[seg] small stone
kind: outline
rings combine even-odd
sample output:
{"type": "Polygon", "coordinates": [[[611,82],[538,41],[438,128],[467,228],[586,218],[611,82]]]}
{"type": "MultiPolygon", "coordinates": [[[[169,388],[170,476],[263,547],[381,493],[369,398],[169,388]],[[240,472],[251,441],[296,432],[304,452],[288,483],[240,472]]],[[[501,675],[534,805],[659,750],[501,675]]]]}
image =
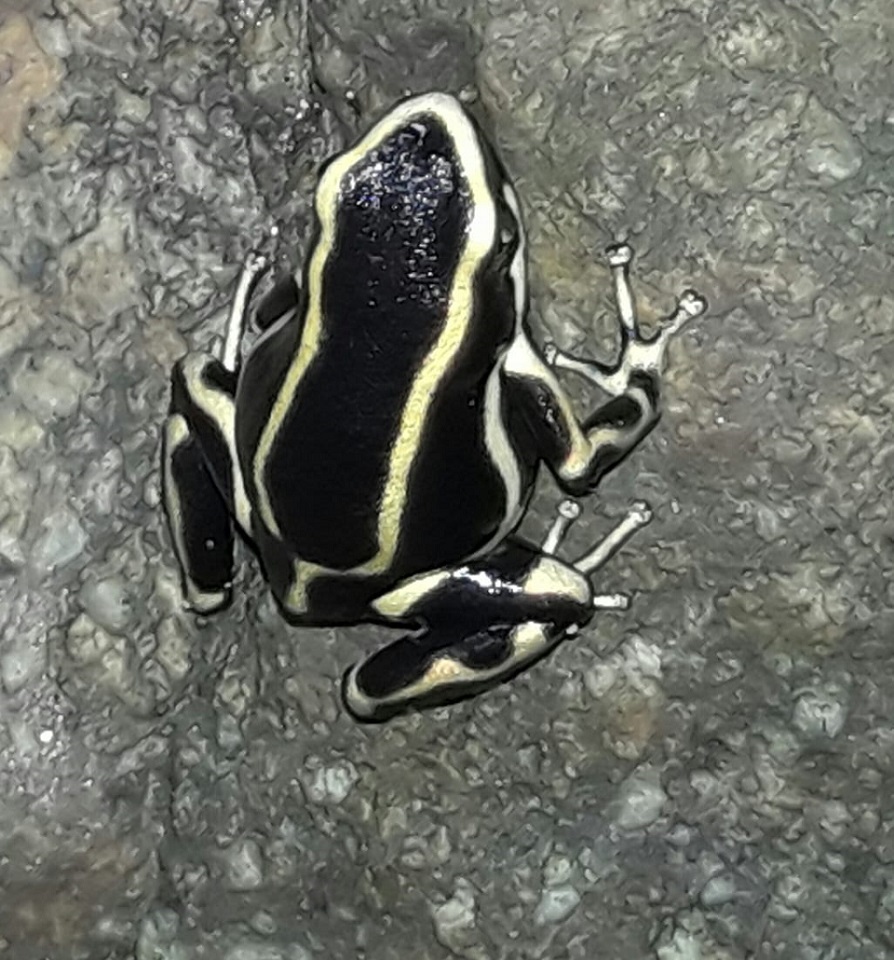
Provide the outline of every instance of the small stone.
{"type": "Polygon", "coordinates": [[[564,884],[569,880],[572,874],[573,865],[569,858],[559,855],[554,855],[549,858],[544,866],[543,873],[543,881],[546,886],[556,886],[564,884]]]}
{"type": "Polygon", "coordinates": [[[170,616],[163,619],[160,623],[156,633],[157,643],[155,657],[172,681],[182,680],[186,675],[191,663],[189,639],[184,632],[181,621],[177,617],[170,616]]]}
{"type": "Polygon", "coordinates": [[[703,956],[700,944],[694,935],[684,930],[676,930],[670,943],[664,945],[658,948],[657,953],[658,960],[702,960],[703,956]]]}
{"type": "Polygon", "coordinates": [[[538,925],[554,924],[562,922],[570,916],[580,903],[581,896],[574,887],[569,885],[550,887],[544,891],[534,913],[534,922],[538,925]]]}
{"type": "Polygon", "coordinates": [[[326,802],[338,804],[344,801],[351,791],[359,776],[355,766],[347,760],[327,767],[321,767],[314,770],[309,780],[305,785],[308,797],[312,802],[321,803],[326,802]]]}
{"type": "Polygon", "coordinates": [[[147,119],[151,111],[151,102],[148,98],[139,96],[122,88],[116,91],[117,115],[119,119],[124,120],[134,125],[139,125],[147,119]]]}
{"type": "Polygon", "coordinates": [[[24,561],[23,536],[29,519],[31,506],[33,501],[33,478],[20,469],[10,448],[0,446],[0,556],[15,566],[21,566],[24,561]]]}
{"type": "Polygon", "coordinates": [[[187,960],[186,948],[177,946],[174,942],[178,932],[179,916],[172,910],[164,908],[153,911],[151,915],[143,919],[140,925],[136,947],[136,960],[158,960],[162,957],[166,960],[187,960]]]}
{"type": "Polygon", "coordinates": [[[220,713],[218,717],[216,739],[217,744],[226,752],[233,753],[245,744],[244,737],[238,719],[229,713],[220,713]]]}
{"type": "Polygon", "coordinates": [[[29,20],[23,14],[12,12],[0,22],[0,61],[3,65],[3,81],[0,85],[0,178],[7,174],[21,141],[31,106],[46,97],[56,88],[62,75],[60,65],[38,45],[29,20]]]}
{"type": "Polygon", "coordinates": [[[101,659],[105,653],[114,647],[115,639],[95,624],[87,615],[78,615],[70,626],[66,638],[66,649],[70,657],[79,664],[87,664],[94,663],[101,659]]]}
{"type": "Polygon", "coordinates": [[[20,407],[16,407],[9,403],[5,402],[0,409],[0,445],[5,446],[18,453],[37,446],[42,441],[45,431],[39,422],[31,413],[20,407]]]}
{"type": "Polygon", "coordinates": [[[35,36],[41,49],[58,60],[63,60],[72,54],[71,39],[66,31],[65,18],[60,17],[55,19],[42,18],[35,21],[34,26],[35,36]]]}
{"type": "Polygon", "coordinates": [[[262,941],[245,940],[230,947],[224,955],[224,960],[285,960],[286,956],[280,947],[262,941]]]}
{"type": "Polygon", "coordinates": [[[88,542],[87,534],[76,516],[69,509],[63,508],[43,519],[42,532],[32,547],[30,561],[33,568],[39,573],[49,573],[69,563],[79,556],[88,542]]]}
{"type": "Polygon", "coordinates": [[[847,716],[847,710],[837,690],[830,686],[824,689],[817,689],[804,694],[796,702],[793,715],[793,723],[804,735],[813,738],[825,738],[832,739],[842,732],[847,716]]]}
{"type": "Polygon", "coordinates": [[[722,905],[732,900],[736,891],[735,881],[728,875],[722,874],[710,878],[703,887],[700,898],[703,905],[707,907],[714,907],[722,905]]]}
{"type": "Polygon", "coordinates": [[[602,699],[614,685],[618,678],[617,670],[608,663],[598,663],[586,670],[584,677],[584,687],[591,696],[596,699],[602,699]]]}
{"type": "Polygon", "coordinates": [[[808,170],[823,182],[829,185],[849,179],[856,175],[862,165],[862,155],[860,146],[840,117],[826,108],[812,97],[801,118],[802,137],[807,140],[802,157],[808,170]]]}
{"type": "Polygon", "coordinates": [[[120,19],[122,11],[120,0],[71,0],[72,4],[83,18],[96,28],[101,29],[110,25],[120,19]]]}
{"type": "Polygon", "coordinates": [[[27,686],[29,682],[41,674],[44,669],[46,661],[46,649],[24,636],[13,634],[11,642],[4,646],[0,655],[0,681],[7,693],[13,694],[27,686]]]}
{"type": "MultiPolygon", "coordinates": [[[[0,263],[0,359],[4,359],[25,345],[34,331],[40,328],[45,321],[36,304],[35,298],[21,289],[16,278],[6,266],[0,263]]],[[[4,408],[10,409],[10,401],[4,398],[4,408]]],[[[0,143],[0,165],[2,165],[2,143],[0,143]]]]}
{"type": "Polygon", "coordinates": [[[267,936],[271,936],[277,931],[277,924],[273,915],[267,911],[263,910],[258,910],[251,918],[249,923],[253,930],[262,935],[267,936]]]}
{"type": "Polygon", "coordinates": [[[83,586],[80,592],[80,599],[88,615],[100,626],[113,633],[120,633],[130,622],[131,610],[127,595],[126,585],[121,578],[113,576],[102,580],[88,580],[83,586]]]}
{"type": "Polygon", "coordinates": [[[643,828],[653,823],[660,815],[667,798],[656,773],[634,773],[622,786],[618,798],[618,811],[615,818],[616,826],[626,830],[643,828]]]}
{"type": "Polygon", "coordinates": [[[228,888],[235,891],[248,891],[257,889],[262,885],[264,877],[262,852],[258,843],[251,839],[246,839],[232,845],[223,855],[226,870],[225,883],[228,888]]]}
{"type": "Polygon", "coordinates": [[[60,351],[53,351],[36,356],[32,355],[24,359],[10,377],[12,389],[25,407],[41,420],[55,417],[64,418],[73,414],[77,409],[81,396],[92,383],[92,378],[78,367],[70,355],[60,351]]]}
{"type": "Polygon", "coordinates": [[[474,889],[467,879],[461,878],[457,880],[453,896],[444,903],[433,909],[432,914],[436,937],[441,944],[454,951],[460,953],[475,937],[470,933],[475,929],[476,917],[476,901],[474,889]]]}

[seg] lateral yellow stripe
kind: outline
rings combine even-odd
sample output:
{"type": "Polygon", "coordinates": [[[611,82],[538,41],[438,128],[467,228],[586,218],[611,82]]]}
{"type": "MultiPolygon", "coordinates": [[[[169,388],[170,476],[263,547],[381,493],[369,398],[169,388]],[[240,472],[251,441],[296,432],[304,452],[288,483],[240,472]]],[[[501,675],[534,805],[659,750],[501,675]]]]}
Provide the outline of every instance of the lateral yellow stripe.
{"type": "Polygon", "coordinates": [[[452,140],[470,189],[473,214],[454,278],[445,326],[412,384],[391,455],[387,479],[380,504],[377,554],[352,572],[371,575],[386,570],[394,557],[407,494],[407,480],[437,385],[449,367],[469,325],[473,307],[473,281],[478,264],[493,244],[497,217],[475,129],[457,102],[445,94],[427,94],[404,102],[381,120],[355,147],[335,159],[324,172],[317,189],[315,205],[320,227],[319,240],[309,262],[307,313],[300,347],[286,374],[260,438],[253,465],[260,517],[273,535],[281,536],[266,489],[264,471],[278,434],[301,381],[320,348],[322,335],[322,274],[334,244],[339,188],[350,169],[415,116],[431,114],[438,118],[452,140]]]}
{"type": "Polygon", "coordinates": [[[233,511],[238,524],[246,534],[251,535],[251,507],[246,493],[235,440],[235,405],[232,397],[220,391],[207,387],[203,379],[203,374],[209,362],[208,358],[200,354],[189,354],[183,362],[183,374],[191,399],[217,426],[223,438],[230,457],[230,469],[233,498],[233,511]]]}

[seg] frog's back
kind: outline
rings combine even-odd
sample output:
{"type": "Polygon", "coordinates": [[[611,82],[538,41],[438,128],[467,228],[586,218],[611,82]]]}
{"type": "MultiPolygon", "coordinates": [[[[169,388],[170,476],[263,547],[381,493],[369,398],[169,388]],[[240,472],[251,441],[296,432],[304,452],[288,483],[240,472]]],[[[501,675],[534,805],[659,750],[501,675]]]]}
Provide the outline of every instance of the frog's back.
{"type": "Polygon", "coordinates": [[[248,360],[242,382],[248,392],[264,384],[276,398],[268,418],[240,428],[252,454],[248,472],[259,499],[261,519],[294,557],[332,569],[402,573],[464,556],[491,538],[505,520],[507,492],[503,472],[485,453],[493,418],[495,364],[514,322],[498,299],[513,296],[507,282],[486,277],[481,263],[492,242],[493,208],[482,210],[483,179],[475,183],[458,154],[464,148],[438,118],[415,116],[368,143],[377,128],[353,150],[335,160],[322,178],[317,197],[319,236],[304,276],[306,299],[301,319],[266,339],[248,360]]]}

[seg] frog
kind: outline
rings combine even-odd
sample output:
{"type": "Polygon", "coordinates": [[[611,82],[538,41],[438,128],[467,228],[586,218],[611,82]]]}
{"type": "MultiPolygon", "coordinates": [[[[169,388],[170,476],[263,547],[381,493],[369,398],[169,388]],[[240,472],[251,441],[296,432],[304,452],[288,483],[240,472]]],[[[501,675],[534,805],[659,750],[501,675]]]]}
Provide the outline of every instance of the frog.
{"type": "Polygon", "coordinates": [[[658,422],[667,346],[677,331],[706,310],[706,299],[687,289],[649,337],[640,328],[630,276],[632,249],[622,242],[607,250],[621,349],[613,363],[534,343],[529,305],[527,239],[518,195],[484,127],[465,103],[451,94],[431,91],[399,101],[351,145],[322,165],[313,200],[314,232],[302,266],[272,281],[270,258],[252,250],[244,260],[219,348],[187,353],[172,370],[170,408],[162,430],[162,496],[187,608],[206,617],[232,602],[236,537],[253,547],[281,614],[294,626],[382,625],[399,633],[344,671],[342,701],[354,719],[371,722],[469,697],[515,676],[588,625],[597,612],[627,609],[629,595],[596,593],[591,578],[653,515],[647,504],[636,500],[612,530],[571,561],[558,552],[581,509],[580,502],[648,436],[658,422]],[[540,544],[517,532],[544,464],[565,495],[540,544]],[[578,376],[601,393],[587,416],[577,414],[560,374],[578,376]]]}

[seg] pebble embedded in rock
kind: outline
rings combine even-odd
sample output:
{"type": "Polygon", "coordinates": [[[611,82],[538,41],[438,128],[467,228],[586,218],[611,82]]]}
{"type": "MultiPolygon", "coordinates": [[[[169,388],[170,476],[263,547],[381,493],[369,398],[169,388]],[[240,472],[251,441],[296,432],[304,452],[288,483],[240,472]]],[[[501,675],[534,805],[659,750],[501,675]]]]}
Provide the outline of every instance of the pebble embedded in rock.
{"type": "Polygon", "coordinates": [[[90,580],[81,588],[81,601],[87,614],[99,625],[113,633],[119,632],[127,626],[130,620],[130,610],[125,582],[120,578],[114,576],[101,580],[90,580]]]}
{"type": "Polygon", "coordinates": [[[359,778],[356,767],[348,761],[315,769],[306,784],[308,799],[318,803],[327,802],[338,804],[344,801],[359,778]]]}
{"type": "Polygon", "coordinates": [[[229,889],[242,892],[256,889],[262,885],[264,876],[262,852],[258,843],[250,838],[236,843],[223,854],[226,870],[225,884],[229,889]]]}
{"type": "Polygon", "coordinates": [[[88,537],[78,518],[69,509],[63,508],[47,516],[42,523],[42,532],[32,547],[30,558],[31,565],[38,573],[49,573],[67,564],[79,556],[88,542],[88,537]]]}
{"type": "Polygon", "coordinates": [[[559,923],[568,918],[579,905],[581,897],[577,890],[569,885],[550,887],[544,891],[534,913],[534,920],[537,925],[543,925],[559,923]]]}
{"type": "Polygon", "coordinates": [[[700,897],[702,904],[707,907],[713,907],[722,905],[732,900],[735,894],[736,888],[733,878],[726,874],[722,874],[710,878],[703,887],[700,897]]]}
{"type": "Polygon", "coordinates": [[[30,681],[41,673],[44,668],[46,660],[46,649],[42,644],[38,644],[25,637],[14,637],[11,643],[6,646],[0,656],[0,681],[7,693],[13,694],[25,687],[30,681]]]}
{"type": "Polygon", "coordinates": [[[667,798],[665,791],[656,777],[635,774],[624,783],[618,796],[618,811],[615,819],[616,825],[623,829],[639,829],[652,824],[660,815],[667,798]]]}
{"type": "Polygon", "coordinates": [[[470,931],[474,930],[476,918],[476,901],[474,889],[467,880],[461,878],[457,881],[453,896],[444,903],[433,909],[432,914],[437,939],[445,946],[452,950],[460,950],[468,940],[470,931]]]}
{"type": "Polygon", "coordinates": [[[793,715],[793,724],[804,735],[815,738],[834,738],[842,731],[847,717],[847,711],[844,703],[832,688],[814,690],[804,694],[796,702],[793,715]]]}
{"type": "Polygon", "coordinates": [[[13,392],[30,412],[40,419],[69,417],[74,413],[83,394],[92,382],[92,378],[79,367],[68,353],[56,351],[29,357],[22,362],[10,377],[13,392]]]}
{"type": "Polygon", "coordinates": [[[841,118],[813,98],[803,113],[801,120],[803,137],[808,141],[803,153],[804,163],[808,170],[822,181],[831,184],[849,179],[856,175],[862,166],[862,152],[859,144],[841,118]]]}

